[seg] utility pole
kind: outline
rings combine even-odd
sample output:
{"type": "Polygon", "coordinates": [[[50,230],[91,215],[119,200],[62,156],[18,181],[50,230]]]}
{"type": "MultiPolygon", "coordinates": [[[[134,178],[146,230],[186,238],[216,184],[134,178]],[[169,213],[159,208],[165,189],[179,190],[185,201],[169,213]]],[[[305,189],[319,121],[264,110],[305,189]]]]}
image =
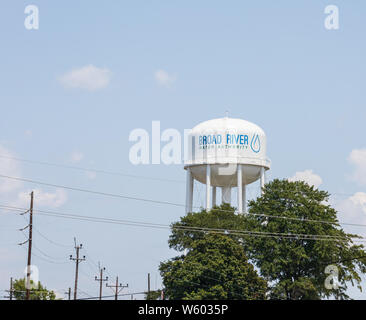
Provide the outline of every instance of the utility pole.
{"type": "Polygon", "coordinates": [[[28,249],[28,253],[27,272],[27,279],[26,296],[26,300],[29,300],[30,296],[30,276],[31,270],[30,272],[31,264],[31,259],[32,241],[32,237],[33,217],[33,203],[34,193],[32,190],[31,195],[31,199],[30,208],[29,215],[30,213],[29,228],[29,234],[28,249]]]}
{"type": "Polygon", "coordinates": [[[32,242],[32,238],[33,218],[33,206],[34,192],[32,191],[30,195],[31,196],[30,205],[30,209],[23,213],[21,213],[21,215],[25,214],[29,211],[29,224],[25,227],[19,230],[21,231],[25,230],[27,227],[29,231],[28,239],[24,242],[18,245],[22,245],[28,242],[28,251],[27,264],[26,285],[26,300],[29,300],[30,296],[30,287],[31,264],[31,260],[32,242]]]}
{"type": "Polygon", "coordinates": [[[13,296],[13,279],[11,276],[10,281],[10,286],[9,295],[9,299],[12,300],[13,296]]]}
{"type": "Polygon", "coordinates": [[[120,283],[118,283],[118,277],[117,275],[115,285],[108,285],[108,284],[107,282],[106,287],[114,288],[115,296],[115,300],[118,300],[118,295],[123,288],[128,288],[128,284],[124,285],[123,285],[120,283]]]}
{"type": "Polygon", "coordinates": [[[9,298],[9,300],[13,300],[13,291],[14,293],[13,284],[13,279],[11,276],[10,281],[10,289],[5,291],[8,292],[9,292],[9,296],[4,296],[4,298],[9,298]]]}
{"type": "Polygon", "coordinates": [[[100,282],[99,295],[99,300],[102,300],[102,287],[103,281],[108,281],[108,277],[107,276],[104,280],[103,275],[103,271],[105,271],[105,267],[101,268],[100,267],[99,265],[100,272],[100,276],[99,280],[97,276],[95,276],[95,281],[99,281],[100,282]]]}
{"type": "Polygon", "coordinates": [[[148,273],[148,291],[147,300],[150,300],[150,273],[148,273]]]}
{"type": "Polygon", "coordinates": [[[71,300],[71,287],[69,287],[67,292],[64,293],[68,295],[68,300],[71,300]]]}
{"type": "Polygon", "coordinates": [[[73,257],[71,254],[69,259],[75,261],[76,266],[75,273],[75,278],[74,295],[74,300],[78,299],[77,298],[77,291],[78,277],[78,273],[79,263],[86,260],[84,255],[83,258],[79,258],[79,250],[82,249],[82,244],[78,245],[76,245],[76,239],[74,238],[76,254],[76,258],[73,258],[73,257]]]}

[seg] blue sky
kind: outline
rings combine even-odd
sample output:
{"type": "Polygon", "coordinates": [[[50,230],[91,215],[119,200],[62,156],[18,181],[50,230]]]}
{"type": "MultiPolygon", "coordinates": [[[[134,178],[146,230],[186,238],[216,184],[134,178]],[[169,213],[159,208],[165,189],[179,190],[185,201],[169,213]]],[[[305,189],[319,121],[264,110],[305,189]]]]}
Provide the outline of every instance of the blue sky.
{"type": "MultiPolygon", "coordinates": [[[[224,116],[227,109],[230,116],[252,121],[264,129],[268,138],[268,155],[272,162],[269,178],[306,177],[333,194],[331,201],[340,210],[341,220],[366,224],[366,182],[365,103],[366,45],[364,39],[366,24],[366,4],[362,1],[239,1],[117,1],[105,3],[98,1],[19,1],[1,1],[0,36],[1,41],[0,60],[0,152],[15,157],[120,172],[135,175],[183,181],[167,182],[99,174],[89,176],[80,171],[5,160],[0,161],[0,173],[58,184],[165,201],[185,203],[185,173],[182,165],[131,165],[128,155],[132,143],[127,139],[134,128],[143,128],[151,133],[151,121],[161,121],[161,129],[174,128],[182,132],[205,120],[224,116]],[[324,8],[331,3],[339,7],[340,30],[327,30],[324,26],[324,8]],[[39,7],[39,30],[27,30],[24,26],[24,9],[29,3],[39,7]],[[83,72],[90,76],[86,82],[83,72]]],[[[73,285],[74,265],[66,260],[73,251],[73,236],[83,243],[88,261],[81,265],[80,289],[95,296],[99,289],[94,279],[98,268],[88,258],[105,265],[112,278],[118,274],[121,281],[129,283],[130,292],[145,290],[147,273],[152,273],[152,287],[159,287],[161,282],[157,269],[159,262],[176,254],[167,245],[169,231],[119,225],[109,225],[35,216],[35,224],[42,233],[53,240],[71,246],[67,248],[54,245],[35,233],[35,246],[62,264],[51,264],[35,256],[33,262],[40,268],[40,278],[48,287],[61,290],[73,285]]],[[[39,189],[39,208],[86,215],[169,224],[184,214],[184,209],[121,199],[117,199],[25,183],[13,184],[0,180],[1,204],[26,203],[24,193],[34,189],[39,189]]],[[[0,213],[0,290],[7,288],[10,276],[21,277],[26,261],[25,251],[13,243],[21,242],[24,237],[17,229],[26,224],[22,217],[0,213]]],[[[353,298],[365,298],[364,294],[351,290],[353,298]]],[[[203,192],[197,194],[196,205],[203,203],[203,192]]],[[[255,185],[250,194],[256,196],[255,185]]]]}

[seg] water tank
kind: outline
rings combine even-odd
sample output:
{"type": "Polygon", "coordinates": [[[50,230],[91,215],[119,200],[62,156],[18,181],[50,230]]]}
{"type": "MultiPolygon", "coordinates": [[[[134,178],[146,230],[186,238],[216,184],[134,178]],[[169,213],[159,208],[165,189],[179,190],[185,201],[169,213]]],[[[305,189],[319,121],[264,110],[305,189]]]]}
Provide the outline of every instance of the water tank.
{"type": "Polygon", "coordinates": [[[238,212],[246,212],[246,185],[260,179],[262,188],[264,184],[264,175],[265,171],[270,169],[270,162],[267,158],[266,153],[266,136],[263,130],[257,125],[245,120],[226,117],[221,118],[205,121],[195,126],[191,131],[188,138],[188,155],[186,159],[184,168],[187,170],[187,183],[186,212],[192,211],[193,195],[193,181],[196,180],[206,185],[206,209],[209,209],[216,204],[216,187],[222,188],[222,202],[231,203],[231,188],[238,187],[238,212]]]}

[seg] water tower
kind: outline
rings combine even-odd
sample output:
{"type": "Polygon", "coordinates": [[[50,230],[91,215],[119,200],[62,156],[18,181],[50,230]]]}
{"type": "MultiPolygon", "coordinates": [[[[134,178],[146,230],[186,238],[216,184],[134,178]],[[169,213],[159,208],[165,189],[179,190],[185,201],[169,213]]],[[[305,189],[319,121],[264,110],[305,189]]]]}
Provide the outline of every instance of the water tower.
{"type": "Polygon", "coordinates": [[[262,189],[265,183],[265,171],[270,169],[270,162],[266,157],[266,137],[264,131],[258,126],[245,120],[225,117],[206,121],[199,124],[192,129],[188,137],[188,145],[189,153],[186,157],[184,170],[187,170],[186,201],[186,212],[192,212],[194,188],[194,179],[206,185],[206,204],[205,206],[207,210],[216,205],[216,194],[217,188],[221,188],[222,199],[222,203],[231,203],[231,194],[232,188],[237,187],[237,200],[239,213],[246,213],[246,186],[260,179],[260,188],[262,189]]]}

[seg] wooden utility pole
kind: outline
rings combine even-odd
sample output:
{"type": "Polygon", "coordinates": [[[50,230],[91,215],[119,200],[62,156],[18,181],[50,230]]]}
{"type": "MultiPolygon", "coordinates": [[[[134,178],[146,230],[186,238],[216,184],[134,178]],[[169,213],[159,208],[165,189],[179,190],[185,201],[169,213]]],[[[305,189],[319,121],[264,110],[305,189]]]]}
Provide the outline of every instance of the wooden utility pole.
{"type": "Polygon", "coordinates": [[[12,299],[13,297],[13,279],[11,276],[10,280],[10,284],[9,297],[10,300],[14,300],[12,299]]]}
{"type": "Polygon", "coordinates": [[[150,300],[150,273],[148,273],[148,291],[147,300],[150,300]]]}
{"type": "Polygon", "coordinates": [[[9,300],[13,300],[13,295],[14,291],[13,286],[13,279],[11,276],[10,281],[10,288],[11,289],[7,290],[4,291],[9,292],[9,296],[4,296],[4,298],[9,298],[9,300]]]}
{"type": "Polygon", "coordinates": [[[71,287],[69,287],[67,292],[64,293],[68,295],[68,300],[71,300],[71,287]]]}
{"type": "Polygon", "coordinates": [[[74,300],[78,299],[77,298],[77,293],[78,277],[78,273],[79,263],[86,260],[84,255],[83,258],[79,258],[79,252],[81,248],[82,250],[82,244],[78,245],[76,245],[76,239],[74,239],[75,245],[76,254],[76,258],[72,258],[74,257],[71,255],[70,256],[70,260],[76,261],[75,262],[76,267],[75,272],[75,278],[74,295],[74,300]]]}
{"type": "Polygon", "coordinates": [[[34,192],[32,191],[30,195],[31,195],[31,199],[29,213],[29,224],[28,226],[29,230],[28,245],[28,249],[27,268],[26,289],[26,300],[30,300],[30,285],[31,265],[31,259],[32,241],[32,237],[33,217],[33,206],[34,192]]]}
{"type": "Polygon", "coordinates": [[[120,283],[118,283],[118,277],[117,275],[115,285],[108,285],[108,284],[107,282],[106,287],[109,287],[114,289],[115,296],[115,300],[118,300],[118,295],[123,288],[127,288],[129,284],[123,285],[120,283]]]}
{"type": "Polygon", "coordinates": [[[100,276],[99,280],[97,276],[95,276],[95,280],[100,282],[99,295],[99,300],[102,300],[102,287],[103,281],[108,281],[108,277],[107,276],[104,280],[103,275],[103,271],[105,271],[105,267],[101,268],[99,266],[100,272],[100,276]]]}

